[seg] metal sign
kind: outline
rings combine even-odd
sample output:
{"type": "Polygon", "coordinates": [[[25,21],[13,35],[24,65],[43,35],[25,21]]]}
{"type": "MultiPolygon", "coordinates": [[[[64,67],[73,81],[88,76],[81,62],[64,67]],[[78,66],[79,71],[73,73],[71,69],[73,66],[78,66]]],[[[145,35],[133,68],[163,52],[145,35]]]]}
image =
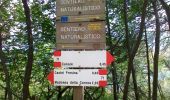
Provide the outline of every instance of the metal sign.
{"type": "Polygon", "coordinates": [[[75,44],[71,43],[73,44],[68,43],[64,43],[58,44],[59,43],[56,44],[57,50],[66,50],[70,49],[74,50],[72,49],[77,50],[83,50],[81,49],[86,50],[101,50],[106,48],[106,43],[73,43],[75,44]]]}
{"type": "Polygon", "coordinates": [[[57,43],[90,43],[88,42],[93,43],[97,42],[97,43],[101,42],[105,42],[105,22],[103,21],[99,22],[87,22],[71,23],[66,23],[68,24],[62,23],[57,23],[57,37],[56,35],[57,39],[57,43]]]}
{"type": "Polygon", "coordinates": [[[110,65],[114,60],[114,58],[110,53],[105,50],[99,50],[97,51],[55,51],[54,54],[53,58],[54,60],[54,67],[61,68],[83,68],[81,67],[90,68],[106,68],[106,66],[110,65]]]}
{"type": "Polygon", "coordinates": [[[57,0],[56,5],[57,3],[57,7],[56,14],[57,16],[61,16],[70,15],[68,16],[75,15],[85,15],[89,14],[91,15],[100,14],[104,14],[105,12],[105,0],[57,0]]]}
{"type": "Polygon", "coordinates": [[[55,86],[90,86],[103,87],[107,86],[107,70],[105,69],[55,69],[55,70],[51,72],[48,76],[48,80],[55,86]]]}
{"type": "Polygon", "coordinates": [[[65,23],[68,22],[86,22],[99,21],[104,21],[105,19],[105,14],[101,14],[99,15],[89,15],[75,16],[63,16],[59,17],[61,16],[57,17],[56,16],[56,21],[59,22],[65,23]]]}

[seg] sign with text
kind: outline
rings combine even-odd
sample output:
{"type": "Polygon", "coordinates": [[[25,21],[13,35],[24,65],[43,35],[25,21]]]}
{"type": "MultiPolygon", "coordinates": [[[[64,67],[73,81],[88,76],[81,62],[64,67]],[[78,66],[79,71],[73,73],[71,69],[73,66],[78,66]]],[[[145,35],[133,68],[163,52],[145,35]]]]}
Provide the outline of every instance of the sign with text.
{"type": "Polygon", "coordinates": [[[97,43],[95,42],[100,43],[101,41],[101,43],[105,42],[105,22],[103,21],[99,22],[87,22],[71,23],[66,23],[68,24],[62,23],[57,23],[57,37],[56,35],[57,39],[57,43],[97,43]]]}
{"type": "Polygon", "coordinates": [[[98,15],[89,15],[75,16],[62,16],[56,17],[56,21],[59,22],[65,23],[68,22],[86,22],[99,21],[104,21],[105,19],[105,14],[102,14],[98,15]]]}
{"type": "Polygon", "coordinates": [[[58,43],[56,44],[57,50],[66,50],[70,49],[79,50],[81,49],[86,50],[84,49],[89,50],[99,50],[100,49],[101,50],[106,48],[106,43],[73,43],[75,44],[71,43],[62,43],[60,44],[58,43]]]}
{"type": "Polygon", "coordinates": [[[104,14],[105,12],[105,0],[57,0],[56,4],[57,6],[56,14],[57,16],[61,16],[70,15],[68,16],[75,15],[85,15],[89,14],[91,15],[100,14],[104,14]]]}
{"type": "Polygon", "coordinates": [[[105,50],[99,50],[97,51],[55,51],[53,56],[54,62],[54,67],[61,68],[83,68],[81,67],[88,68],[106,68],[106,66],[110,65],[115,59],[110,53],[105,50]]]}
{"type": "Polygon", "coordinates": [[[54,69],[54,71],[53,71],[48,75],[48,79],[51,83],[52,84],[55,86],[90,86],[103,87],[107,86],[107,70],[105,69],[54,69]]]}

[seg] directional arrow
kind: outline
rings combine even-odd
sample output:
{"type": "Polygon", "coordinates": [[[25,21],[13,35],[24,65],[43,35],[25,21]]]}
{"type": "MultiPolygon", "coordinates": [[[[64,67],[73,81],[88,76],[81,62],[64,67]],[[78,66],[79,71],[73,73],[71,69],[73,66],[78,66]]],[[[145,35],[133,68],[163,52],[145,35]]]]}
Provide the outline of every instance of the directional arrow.
{"type": "Polygon", "coordinates": [[[108,51],[104,50],[99,50],[101,51],[97,50],[99,51],[55,51],[54,54],[53,59],[54,57],[54,67],[67,68],[74,68],[72,67],[77,68],[78,66],[78,68],[82,67],[93,68],[104,68],[112,63],[115,59],[108,51]]]}
{"type": "Polygon", "coordinates": [[[115,58],[110,54],[111,53],[107,51],[107,55],[106,53],[107,56],[106,61],[106,65],[110,65],[114,60],[115,62],[115,58]]]}
{"type": "Polygon", "coordinates": [[[52,84],[54,84],[54,71],[51,71],[47,77],[48,79],[51,83],[52,84]]]}
{"type": "Polygon", "coordinates": [[[48,80],[55,86],[90,86],[103,87],[107,86],[107,70],[105,69],[55,69],[55,70],[50,72],[48,76],[48,80]]]}

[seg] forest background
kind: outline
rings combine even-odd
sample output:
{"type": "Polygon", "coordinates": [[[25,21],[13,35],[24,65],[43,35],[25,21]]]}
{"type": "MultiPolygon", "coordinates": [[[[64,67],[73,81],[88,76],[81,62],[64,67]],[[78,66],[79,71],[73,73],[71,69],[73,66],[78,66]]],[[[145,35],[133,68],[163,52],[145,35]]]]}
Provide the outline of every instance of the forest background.
{"type": "MultiPolygon", "coordinates": [[[[170,100],[170,25],[170,0],[106,0],[106,28],[107,50],[111,52],[116,57],[116,61],[108,67],[108,85],[106,88],[86,87],[84,95],[85,100],[138,100],[142,100],[146,99],[151,100],[170,100]]],[[[47,77],[48,73],[53,69],[53,64],[52,55],[55,49],[56,39],[55,40],[56,28],[56,17],[55,13],[56,7],[56,0],[0,0],[0,100],[25,100],[29,99],[34,100],[72,100],[73,93],[72,95],[73,87],[57,87],[53,86],[48,82],[47,77]]]]}

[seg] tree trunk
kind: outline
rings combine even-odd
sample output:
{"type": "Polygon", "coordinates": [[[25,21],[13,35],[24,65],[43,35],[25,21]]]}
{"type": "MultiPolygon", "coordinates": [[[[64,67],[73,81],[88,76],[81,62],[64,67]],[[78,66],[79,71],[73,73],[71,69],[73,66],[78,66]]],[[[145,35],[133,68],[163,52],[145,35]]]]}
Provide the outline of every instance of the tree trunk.
{"type": "Polygon", "coordinates": [[[31,75],[32,68],[33,64],[33,39],[31,25],[30,11],[29,7],[27,3],[28,0],[22,0],[23,5],[24,9],[24,11],[26,19],[26,23],[27,27],[28,39],[27,37],[29,47],[28,50],[28,55],[27,53],[28,58],[25,71],[23,86],[23,100],[27,100],[30,95],[29,94],[29,86],[31,75]]]}
{"type": "MultiPolygon", "coordinates": [[[[118,100],[117,91],[117,84],[116,71],[116,66],[115,68],[114,63],[111,64],[112,68],[111,70],[112,76],[113,90],[113,92],[114,100],[118,100]]],[[[110,47],[110,51],[112,55],[113,53],[113,48],[112,44],[113,46],[112,41],[111,32],[109,20],[108,13],[109,15],[108,8],[108,3],[109,5],[108,0],[105,1],[107,1],[106,4],[106,18],[107,16],[106,20],[107,24],[108,34],[109,41],[108,46],[110,47]]]]}
{"type": "Polygon", "coordinates": [[[67,91],[67,89],[71,88],[68,86],[66,87],[64,87],[61,91],[61,87],[59,88],[57,100],[62,100],[62,96],[65,91],[67,91]]]}
{"type": "Polygon", "coordinates": [[[145,37],[146,51],[147,63],[148,77],[148,100],[151,100],[151,87],[150,82],[151,84],[150,79],[150,65],[149,54],[149,50],[147,37],[146,28],[145,29],[145,37]]]}
{"type": "Polygon", "coordinates": [[[116,68],[114,64],[112,64],[112,70],[111,68],[112,77],[113,85],[113,89],[114,95],[113,93],[114,97],[114,100],[118,100],[117,91],[117,79],[116,68]]]}
{"type": "Polygon", "coordinates": [[[167,4],[166,4],[164,0],[158,0],[161,2],[162,6],[166,13],[168,21],[169,27],[169,31],[170,29],[170,6],[167,4]]]}
{"type": "MultiPolygon", "coordinates": [[[[133,62],[131,62],[132,64],[132,75],[134,87],[135,94],[136,100],[139,100],[139,94],[137,85],[136,74],[133,62]]],[[[129,67],[130,67],[130,66],[129,65],[129,67]]]]}
{"type": "Polygon", "coordinates": [[[131,48],[133,49],[131,50],[129,42],[129,38],[128,40],[129,36],[128,28],[127,19],[127,7],[126,0],[124,0],[124,9],[125,25],[126,40],[126,44],[128,51],[128,56],[129,58],[128,63],[128,67],[126,79],[125,83],[123,96],[123,100],[127,100],[128,99],[127,94],[128,96],[128,88],[129,82],[131,71],[133,72],[132,74],[133,80],[135,91],[136,99],[139,99],[139,97],[137,89],[137,85],[134,70],[133,65],[133,61],[136,54],[138,50],[139,46],[140,45],[143,34],[143,32],[145,21],[146,9],[148,2],[148,0],[144,0],[143,8],[142,13],[140,28],[139,34],[137,38],[137,41],[134,47],[135,48],[131,48]],[[133,52],[130,52],[131,51],[133,52]]]}
{"type": "Polygon", "coordinates": [[[157,100],[157,94],[158,80],[158,65],[159,55],[159,51],[160,37],[160,25],[158,13],[157,6],[157,1],[155,0],[151,3],[153,4],[154,13],[156,20],[156,32],[155,43],[155,47],[154,60],[154,64],[152,65],[154,65],[153,80],[153,89],[152,100],[157,100]]]}
{"type": "Polygon", "coordinates": [[[131,70],[131,63],[129,63],[134,61],[131,61],[130,56],[130,52],[129,37],[129,33],[128,26],[127,22],[128,24],[127,19],[127,3],[126,2],[128,1],[124,0],[124,21],[125,27],[126,41],[126,45],[128,57],[128,67],[127,72],[126,79],[124,87],[123,96],[123,100],[127,100],[128,96],[127,98],[128,92],[129,81],[131,70]]]}
{"type": "Polygon", "coordinates": [[[5,75],[6,89],[5,90],[7,94],[8,98],[6,99],[11,100],[12,100],[12,95],[11,91],[10,78],[9,71],[6,64],[6,59],[2,49],[2,33],[1,32],[3,31],[0,30],[0,58],[3,71],[5,75]]]}
{"type": "Polygon", "coordinates": [[[125,84],[124,92],[123,99],[126,100],[127,99],[128,91],[129,81],[131,72],[132,70],[132,75],[134,86],[135,95],[136,99],[137,100],[139,99],[139,96],[138,91],[136,78],[135,71],[133,64],[133,57],[131,55],[131,50],[129,42],[129,34],[128,25],[127,10],[127,2],[128,1],[124,0],[124,20],[125,26],[126,40],[126,45],[128,57],[128,67],[126,79],[125,84]]]}

